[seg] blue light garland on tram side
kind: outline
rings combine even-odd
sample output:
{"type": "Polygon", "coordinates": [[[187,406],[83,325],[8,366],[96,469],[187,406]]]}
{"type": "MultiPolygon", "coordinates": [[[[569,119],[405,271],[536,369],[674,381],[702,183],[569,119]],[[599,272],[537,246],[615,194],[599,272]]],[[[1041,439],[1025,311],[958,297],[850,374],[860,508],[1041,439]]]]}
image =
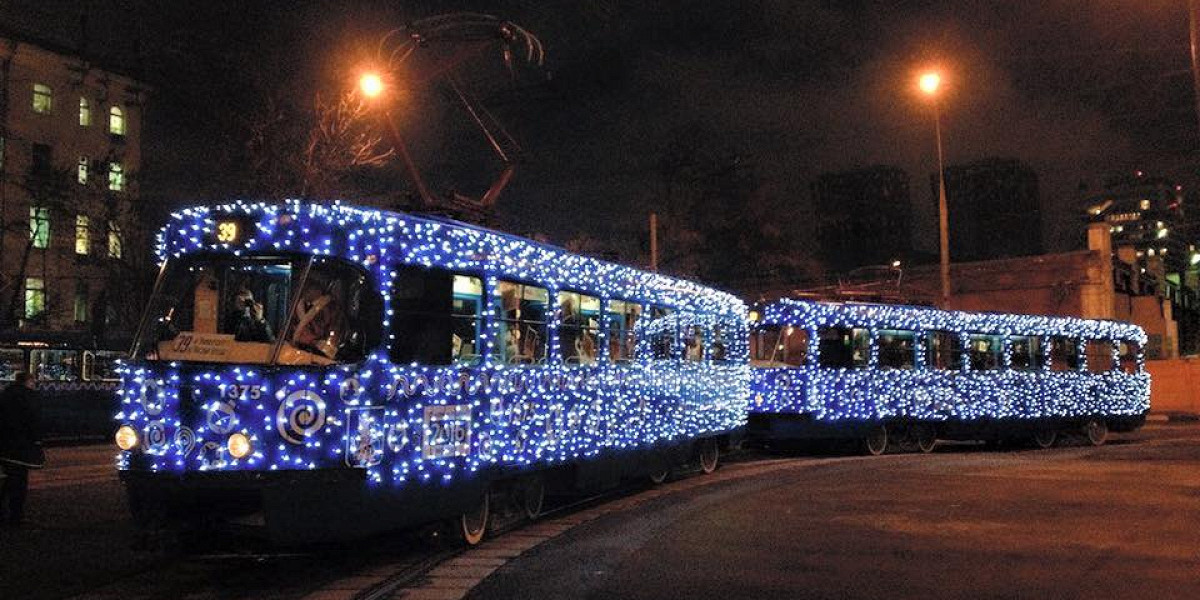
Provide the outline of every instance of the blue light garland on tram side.
{"type": "MultiPolygon", "coordinates": [[[[759,414],[806,414],[818,421],[874,421],[903,418],[927,421],[1062,418],[1098,415],[1135,416],[1148,412],[1150,376],[1145,371],[1144,352],[1138,352],[1136,373],[1125,373],[1115,369],[1093,374],[1084,370],[1084,344],[1076,345],[1080,369],[1051,371],[1050,344],[1041,344],[1043,371],[1011,369],[1010,353],[1005,350],[1002,368],[973,372],[966,363],[958,372],[927,367],[926,336],[917,335],[913,369],[878,369],[878,353],[873,350],[866,369],[818,367],[818,344],[809,342],[803,367],[752,368],[753,399],[749,411],[759,414]]],[[[872,349],[877,348],[882,330],[944,331],[959,335],[965,352],[970,334],[1001,335],[1007,349],[1012,336],[1062,336],[1082,340],[1101,340],[1109,342],[1114,366],[1119,361],[1119,341],[1134,342],[1144,348],[1148,337],[1140,327],[1123,322],[1029,315],[956,312],[918,307],[783,300],[764,307],[758,326],[790,326],[806,330],[812,341],[821,327],[866,328],[870,333],[872,349]]]]}
{"type": "MultiPolygon", "coordinates": [[[[620,450],[725,433],[744,424],[749,393],[745,305],[732,295],[690,282],[576,255],[530,241],[474,227],[376,210],[290,201],[280,205],[241,202],[180,210],[158,234],[156,251],[160,262],[202,252],[238,256],[265,256],[294,253],[343,258],[369,271],[383,299],[381,328],[385,345],[397,342],[392,323],[396,316],[389,292],[401,265],[418,265],[481,276],[487,298],[498,297],[501,279],[538,283],[555,299],[560,290],[581,291],[601,298],[673,307],[681,325],[723,326],[730,329],[725,359],[611,362],[606,358],[592,365],[549,364],[536,366],[503,364],[498,356],[502,333],[497,302],[484,302],[481,316],[488,325],[478,335],[484,361],[476,366],[431,366],[392,363],[385,349],[375,349],[360,363],[319,368],[130,361],[122,367],[121,409],[115,420],[139,433],[140,447],[122,453],[118,465],[125,470],[179,474],[197,471],[276,471],[351,468],[363,470],[369,483],[396,486],[414,482],[447,482],[490,468],[522,468],[560,463],[620,450]],[[236,217],[254,226],[237,243],[215,242],[219,220],[236,217]],[[239,459],[231,457],[225,442],[237,432],[248,437],[253,452],[239,459]]],[[[638,321],[638,357],[649,355],[646,317],[638,321]]],[[[599,326],[596,348],[608,349],[606,325],[599,326]]],[[[676,336],[673,353],[682,356],[682,336],[676,336]]]]}

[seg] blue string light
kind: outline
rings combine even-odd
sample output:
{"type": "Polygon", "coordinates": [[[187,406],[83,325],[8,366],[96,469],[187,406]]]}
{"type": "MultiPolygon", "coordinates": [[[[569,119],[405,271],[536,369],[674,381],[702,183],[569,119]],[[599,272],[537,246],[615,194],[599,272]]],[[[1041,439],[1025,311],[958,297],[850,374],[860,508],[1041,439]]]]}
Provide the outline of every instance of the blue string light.
{"type": "MultiPolygon", "coordinates": [[[[394,364],[382,346],[358,363],[317,368],[132,361],[122,365],[121,409],[115,420],[139,432],[140,447],[122,453],[117,462],[120,469],[178,474],[197,471],[270,471],[361,468],[371,484],[445,483],[492,466],[517,468],[566,462],[621,450],[724,433],[744,425],[749,394],[748,347],[744,304],[734,296],[690,282],[588,258],[512,236],[468,226],[376,210],[290,201],[280,205],[242,202],[178,211],[157,235],[156,252],[160,262],[200,252],[245,256],[297,253],[342,258],[364,267],[375,281],[383,303],[381,330],[386,344],[397,342],[391,323],[396,316],[389,292],[401,265],[434,267],[481,277],[487,297],[498,298],[501,279],[538,283],[554,298],[565,289],[601,298],[674,308],[670,318],[638,320],[637,360],[618,364],[603,356],[594,364],[509,365],[500,360],[502,328],[499,302],[483,302],[482,361],[473,367],[394,364]],[[723,357],[708,355],[701,361],[641,359],[651,353],[649,334],[656,328],[682,329],[699,325],[711,332],[718,325],[728,333],[723,357]],[[232,217],[250,225],[243,240],[218,242],[217,224],[232,217]],[[253,452],[239,459],[231,457],[225,443],[236,432],[248,437],[253,452]]],[[[607,326],[599,327],[596,348],[607,348],[607,326]]],[[[671,353],[681,358],[685,345],[677,334],[671,353]]]]}
{"type": "MultiPolygon", "coordinates": [[[[872,351],[866,369],[818,367],[819,344],[809,343],[803,366],[753,368],[751,414],[805,414],[820,422],[869,421],[903,418],[932,421],[995,419],[1028,419],[1100,415],[1135,416],[1149,411],[1150,376],[1145,372],[1144,353],[1139,350],[1133,374],[1114,369],[1092,374],[1085,369],[1084,344],[1075,345],[1078,369],[1053,370],[1050,344],[1041,344],[1043,370],[1011,369],[1011,355],[1006,349],[1002,368],[972,372],[967,360],[960,371],[936,369],[926,364],[927,336],[917,335],[912,369],[879,369],[878,352],[872,351]]],[[[1114,365],[1119,363],[1119,342],[1135,342],[1142,349],[1148,339],[1142,328],[1128,323],[1060,317],[944,311],[928,308],[884,305],[823,303],[786,299],[764,307],[758,326],[788,326],[806,330],[809,340],[816,340],[818,329],[826,327],[864,328],[870,332],[871,348],[878,348],[881,330],[943,331],[958,335],[965,350],[972,334],[999,335],[1009,349],[1012,336],[1060,336],[1081,340],[1096,340],[1108,344],[1114,365]]]]}

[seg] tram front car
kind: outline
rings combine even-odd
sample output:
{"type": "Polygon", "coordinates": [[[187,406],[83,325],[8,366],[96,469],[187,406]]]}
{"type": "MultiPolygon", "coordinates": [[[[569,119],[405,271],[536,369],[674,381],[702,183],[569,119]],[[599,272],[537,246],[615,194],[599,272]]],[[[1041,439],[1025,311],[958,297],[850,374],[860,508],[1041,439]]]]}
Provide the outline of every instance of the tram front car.
{"type": "MultiPolygon", "coordinates": [[[[136,519],[144,526],[219,521],[257,526],[276,542],[301,542],[349,538],[467,513],[482,499],[485,512],[490,471],[568,462],[605,451],[728,432],[745,423],[746,344],[735,347],[738,362],[728,366],[708,364],[698,376],[674,371],[656,378],[653,365],[627,366],[602,355],[591,364],[510,365],[491,362],[504,336],[497,277],[525,268],[530,277],[569,285],[575,272],[608,272],[635,281],[641,272],[457,224],[344,206],[292,203],[278,205],[242,203],[180,211],[158,236],[158,253],[163,265],[128,362],[123,365],[117,444],[122,448],[118,466],[136,519]],[[407,318],[398,313],[395,286],[406,280],[414,313],[407,318]],[[427,300],[444,292],[446,308],[443,314],[427,300]],[[655,395],[665,382],[676,386],[670,399],[655,395]],[[440,268],[478,275],[440,278],[440,268]],[[695,395],[679,392],[696,385],[695,395]]],[[[733,320],[745,307],[729,295],[678,281],[702,305],[733,320]]],[[[541,342],[545,348],[562,342],[557,336],[541,342]]],[[[646,273],[649,283],[666,278],[646,273]]]]}

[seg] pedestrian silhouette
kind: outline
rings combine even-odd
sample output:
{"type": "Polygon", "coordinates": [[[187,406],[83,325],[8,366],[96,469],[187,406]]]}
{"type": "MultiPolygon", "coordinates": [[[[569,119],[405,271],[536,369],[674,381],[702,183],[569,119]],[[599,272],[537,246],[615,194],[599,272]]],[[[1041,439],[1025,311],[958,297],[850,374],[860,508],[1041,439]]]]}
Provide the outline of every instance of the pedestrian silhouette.
{"type": "Polygon", "coordinates": [[[5,476],[0,481],[0,517],[7,526],[19,527],[24,517],[24,506],[28,488],[28,470],[41,468],[45,465],[39,410],[36,395],[36,381],[31,373],[19,372],[12,383],[0,394],[0,468],[5,476]]]}

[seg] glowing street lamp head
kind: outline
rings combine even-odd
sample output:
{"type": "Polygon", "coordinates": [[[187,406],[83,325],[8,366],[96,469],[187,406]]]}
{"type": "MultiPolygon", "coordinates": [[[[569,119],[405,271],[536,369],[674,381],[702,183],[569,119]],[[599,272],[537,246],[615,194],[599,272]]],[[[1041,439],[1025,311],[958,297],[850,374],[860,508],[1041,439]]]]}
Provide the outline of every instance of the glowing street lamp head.
{"type": "Polygon", "coordinates": [[[931,96],[936,94],[940,88],[941,80],[940,74],[936,72],[927,72],[929,73],[922,74],[919,79],[919,86],[923,93],[931,96]]]}
{"type": "Polygon", "coordinates": [[[380,76],[374,73],[367,73],[362,75],[359,83],[361,91],[368,97],[377,97],[383,92],[384,84],[380,76]]]}

